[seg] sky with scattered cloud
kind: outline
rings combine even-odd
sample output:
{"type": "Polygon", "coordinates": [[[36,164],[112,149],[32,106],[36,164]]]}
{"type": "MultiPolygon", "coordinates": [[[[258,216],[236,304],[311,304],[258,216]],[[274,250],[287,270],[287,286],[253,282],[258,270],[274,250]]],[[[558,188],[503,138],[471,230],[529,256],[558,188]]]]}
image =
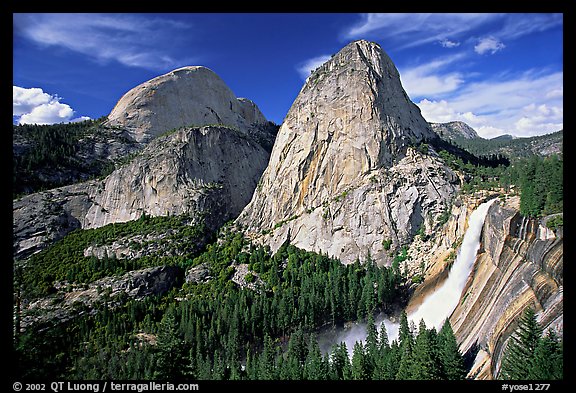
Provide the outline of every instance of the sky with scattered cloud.
{"type": "Polygon", "coordinates": [[[365,39],[377,42],[390,56],[399,70],[404,88],[429,122],[464,121],[484,137],[489,138],[504,134],[529,137],[563,129],[563,15],[543,13],[481,13],[305,14],[14,14],[13,101],[13,119],[15,123],[35,122],[44,124],[73,121],[107,115],[121,96],[131,88],[153,77],[185,65],[204,65],[215,71],[238,96],[253,99],[268,119],[280,124],[310,72],[352,40],[365,39]]]}
{"type": "Polygon", "coordinates": [[[13,115],[19,124],[45,124],[64,123],[80,121],[90,119],[86,116],[74,117],[75,113],[69,105],[60,102],[61,98],[46,93],[40,88],[24,88],[13,85],[13,115]]]}

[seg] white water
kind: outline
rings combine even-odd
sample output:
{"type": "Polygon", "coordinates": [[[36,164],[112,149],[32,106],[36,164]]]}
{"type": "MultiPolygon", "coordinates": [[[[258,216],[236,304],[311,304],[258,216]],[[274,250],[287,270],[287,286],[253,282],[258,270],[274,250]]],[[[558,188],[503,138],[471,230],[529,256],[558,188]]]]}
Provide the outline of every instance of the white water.
{"type": "MultiPolygon", "coordinates": [[[[417,327],[423,318],[428,328],[435,327],[438,331],[457,306],[469,276],[472,270],[480,244],[480,235],[489,207],[497,199],[493,199],[480,205],[470,216],[468,221],[469,226],[464,236],[462,244],[448,277],[437,290],[426,297],[419,307],[408,316],[409,324],[412,320],[417,327]]],[[[356,341],[364,340],[366,336],[366,325],[357,325],[340,335],[333,343],[345,342],[350,354],[356,341]]],[[[399,326],[398,322],[393,322],[383,314],[376,319],[376,324],[379,332],[382,322],[386,326],[389,342],[397,338],[399,326]]],[[[323,346],[328,350],[328,346],[323,346]]]]}

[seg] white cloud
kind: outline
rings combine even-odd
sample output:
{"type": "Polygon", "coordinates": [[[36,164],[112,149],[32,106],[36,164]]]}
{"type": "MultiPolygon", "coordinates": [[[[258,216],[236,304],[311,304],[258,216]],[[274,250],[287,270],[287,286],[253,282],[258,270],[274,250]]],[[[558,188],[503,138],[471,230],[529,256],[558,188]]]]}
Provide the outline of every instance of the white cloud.
{"type": "Polygon", "coordinates": [[[491,125],[486,125],[489,123],[489,119],[483,116],[479,116],[469,111],[467,112],[459,112],[452,107],[446,100],[434,101],[423,99],[417,104],[421,110],[423,116],[428,122],[442,123],[454,121],[462,121],[464,122],[476,130],[479,136],[486,138],[490,138],[507,133],[504,129],[491,125]]]}
{"type": "Polygon", "coordinates": [[[474,29],[487,22],[503,18],[502,14],[444,13],[390,13],[382,14],[370,13],[361,15],[362,20],[357,25],[350,27],[344,35],[348,38],[358,38],[368,36],[374,36],[395,42],[404,48],[418,46],[423,44],[447,40],[453,41],[454,37],[474,29]]]}
{"type": "Polygon", "coordinates": [[[502,28],[498,32],[498,36],[505,39],[515,39],[530,34],[544,31],[563,24],[563,14],[558,13],[554,14],[548,13],[533,13],[527,14],[517,13],[507,14],[502,28]]]}
{"type": "Polygon", "coordinates": [[[445,48],[451,48],[458,47],[460,44],[460,42],[457,42],[446,39],[441,39],[440,42],[441,46],[445,48]]]}
{"type": "Polygon", "coordinates": [[[403,68],[399,70],[401,77],[402,84],[409,96],[413,98],[431,95],[440,95],[444,93],[455,91],[464,83],[464,76],[459,72],[447,72],[443,73],[439,71],[449,65],[461,59],[463,55],[454,55],[433,60],[417,66],[403,68]]]}
{"type": "Polygon", "coordinates": [[[522,117],[514,123],[516,129],[520,132],[527,135],[533,135],[535,130],[539,130],[549,132],[557,131],[563,128],[563,107],[549,106],[545,104],[537,105],[533,103],[523,108],[522,117]]]}
{"type": "Polygon", "coordinates": [[[415,69],[402,73],[403,86],[410,96],[417,97],[425,96],[431,94],[440,94],[456,90],[464,81],[460,73],[455,72],[442,75],[421,74],[415,69]]]}
{"type": "Polygon", "coordinates": [[[73,118],[74,112],[72,108],[67,104],[60,102],[61,98],[56,95],[51,95],[38,88],[24,88],[17,86],[13,86],[13,117],[17,120],[18,124],[49,124],[73,122],[86,120],[90,117],[82,116],[78,118],[73,118]]]}
{"type": "Polygon", "coordinates": [[[477,45],[474,46],[474,51],[481,55],[487,52],[494,54],[499,51],[505,48],[505,45],[499,40],[492,36],[488,36],[490,37],[485,37],[479,40],[477,45]]]}
{"type": "Polygon", "coordinates": [[[369,13],[361,15],[361,20],[356,24],[348,28],[344,33],[345,39],[369,38],[383,40],[389,48],[396,45],[396,49],[401,49],[439,42],[447,47],[457,42],[464,41],[481,34],[486,34],[486,29],[491,29],[491,34],[498,37],[502,40],[511,40],[537,32],[541,32],[563,24],[563,14],[535,13],[513,13],[509,14],[497,13],[369,13]]]}
{"type": "Polygon", "coordinates": [[[491,23],[506,19],[506,14],[490,13],[430,13],[397,13],[393,14],[363,14],[361,23],[349,29],[345,34],[347,38],[375,37],[386,41],[388,46],[397,45],[396,49],[404,49],[437,42],[446,47],[454,47],[459,45],[459,40],[465,40],[476,31],[491,23]]]}
{"type": "Polygon", "coordinates": [[[301,63],[297,66],[297,70],[302,79],[307,79],[310,75],[311,71],[315,70],[318,67],[323,64],[331,58],[331,55],[322,55],[309,59],[301,63]]]}
{"type": "Polygon", "coordinates": [[[39,88],[31,88],[27,89],[16,86],[13,86],[13,115],[18,116],[31,112],[34,107],[49,103],[57,98],[43,92],[43,90],[39,88]]]}
{"type": "Polygon", "coordinates": [[[545,95],[545,98],[549,99],[558,98],[563,98],[563,86],[562,86],[559,88],[547,91],[545,95]]]}
{"type": "Polygon", "coordinates": [[[562,106],[562,97],[546,98],[545,92],[561,89],[563,85],[563,73],[542,74],[535,71],[529,71],[512,78],[505,79],[497,76],[480,82],[469,83],[450,98],[450,102],[454,105],[456,110],[463,112],[471,110],[476,113],[494,113],[498,112],[515,113],[521,111],[524,107],[533,103],[537,105],[545,104],[553,106],[562,106]]]}
{"type": "Polygon", "coordinates": [[[447,98],[443,99],[423,99],[417,104],[421,109],[423,117],[428,121],[433,122],[464,121],[476,130],[481,137],[489,138],[503,134],[509,134],[520,137],[540,135],[560,130],[563,126],[563,102],[562,97],[559,93],[562,89],[563,77],[562,73],[543,75],[533,72],[529,72],[514,79],[504,80],[491,80],[469,84],[447,98]],[[551,94],[541,94],[547,91],[551,94]]]}
{"type": "Polygon", "coordinates": [[[165,18],[160,19],[141,15],[115,14],[95,14],[13,14],[15,33],[25,37],[41,45],[63,47],[69,50],[85,55],[103,63],[115,61],[127,66],[158,70],[171,68],[189,63],[190,59],[176,59],[172,53],[177,52],[178,40],[187,35],[182,32],[187,26],[182,23],[165,18]]]}

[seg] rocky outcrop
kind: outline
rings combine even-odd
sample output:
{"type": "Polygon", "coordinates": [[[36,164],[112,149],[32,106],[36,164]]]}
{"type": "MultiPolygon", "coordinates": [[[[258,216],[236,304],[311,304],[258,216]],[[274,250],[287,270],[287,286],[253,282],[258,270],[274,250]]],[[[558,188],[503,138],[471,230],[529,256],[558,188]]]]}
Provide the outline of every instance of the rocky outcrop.
{"type": "Polygon", "coordinates": [[[490,379],[495,377],[499,370],[503,351],[511,334],[517,326],[519,318],[527,307],[535,307],[540,324],[546,329],[553,329],[562,336],[563,330],[563,231],[559,228],[555,233],[541,225],[540,220],[523,218],[518,213],[518,198],[504,205],[495,204],[490,208],[483,230],[481,248],[474,267],[474,273],[469,280],[461,301],[450,319],[462,351],[478,352],[471,375],[480,379],[490,379]]]}
{"type": "MultiPolygon", "coordinates": [[[[481,245],[471,274],[456,308],[449,318],[462,351],[473,364],[468,377],[479,379],[492,379],[497,376],[505,347],[510,336],[517,326],[519,318],[528,306],[536,309],[538,319],[545,329],[553,329],[562,336],[563,329],[563,229],[553,231],[545,226],[548,216],[540,220],[523,218],[519,213],[519,196],[510,196],[493,204],[489,209],[482,232],[481,245]]],[[[452,262],[458,250],[460,242],[467,229],[467,220],[470,214],[482,201],[495,197],[491,195],[472,195],[455,199],[450,217],[445,226],[426,242],[414,241],[409,250],[409,262],[418,261],[425,264],[425,281],[415,289],[406,310],[407,314],[416,309],[418,305],[446,279],[452,262]]],[[[419,273],[417,266],[412,262],[411,275],[419,273]]]]}
{"type": "Polygon", "coordinates": [[[249,201],[267,164],[278,127],[267,121],[252,101],[236,97],[218,76],[205,67],[185,67],[154,79],[133,89],[120,100],[100,130],[88,135],[79,142],[78,157],[87,162],[97,159],[118,160],[116,170],[103,180],[93,180],[29,195],[13,202],[13,255],[19,259],[25,258],[77,228],[94,228],[117,222],[124,222],[138,218],[145,214],[152,216],[187,214],[196,222],[203,221],[208,230],[215,230],[227,221],[236,218],[249,201]],[[213,124],[193,127],[182,127],[191,124],[213,124]]]}
{"type": "MultiPolygon", "coordinates": [[[[545,226],[546,218],[541,220],[522,218],[519,213],[519,197],[512,196],[493,204],[489,209],[482,232],[481,245],[474,267],[456,308],[449,319],[462,350],[473,363],[469,376],[478,379],[493,379],[499,371],[502,354],[511,333],[515,330],[519,318],[527,307],[535,307],[540,323],[547,329],[552,329],[563,335],[563,232],[561,228],[554,232],[545,226]]],[[[467,228],[467,218],[479,203],[492,196],[456,198],[452,211],[452,215],[442,230],[434,235],[420,253],[415,253],[413,248],[420,247],[419,242],[414,242],[410,250],[413,260],[424,261],[426,266],[425,281],[415,291],[407,308],[408,313],[416,308],[425,297],[436,289],[446,278],[451,264],[450,252],[456,253],[461,239],[467,228]]]]}
{"type": "Polygon", "coordinates": [[[78,123],[73,129],[71,125],[38,126],[34,133],[27,128],[32,126],[14,126],[13,131],[13,138],[14,184],[13,195],[29,194],[40,190],[65,186],[101,176],[116,161],[140,149],[142,145],[134,141],[122,130],[102,126],[99,121],[78,123]],[[67,151],[66,155],[59,154],[60,160],[44,160],[40,166],[35,155],[40,150],[44,155],[47,147],[49,152],[53,149],[61,149],[67,151]],[[30,164],[31,160],[37,164],[30,164]]]}
{"type": "Polygon", "coordinates": [[[383,247],[382,240],[393,239],[393,249],[409,241],[422,225],[433,231],[436,219],[448,206],[450,198],[458,188],[459,179],[437,156],[431,148],[426,154],[412,148],[436,137],[402,88],[398,72],[390,59],[377,44],[362,40],[351,43],[312,73],[291,107],[279,131],[269,162],[251,201],[237,221],[255,241],[269,244],[274,251],[288,238],[296,246],[310,250],[326,252],[348,264],[358,258],[364,259],[369,254],[381,263],[388,263],[391,258],[383,247]]]}
{"type": "Polygon", "coordinates": [[[203,283],[210,281],[213,278],[210,274],[210,269],[208,265],[204,263],[200,264],[200,265],[190,268],[186,271],[186,277],[185,279],[186,283],[196,284],[203,283]]]}
{"type": "Polygon", "coordinates": [[[181,283],[183,273],[180,268],[172,266],[161,266],[129,272],[120,277],[108,277],[94,282],[84,287],[73,286],[68,288],[66,284],[57,285],[60,290],[56,295],[40,299],[28,304],[22,305],[20,312],[20,329],[25,330],[32,327],[41,329],[64,322],[86,313],[95,313],[97,304],[106,301],[109,307],[115,307],[122,304],[131,299],[141,299],[147,296],[163,294],[176,285],[181,283]]]}
{"type": "Polygon", "coordinates": [[[446,123],[429,123],[432,130],[438,134],[442,138],[451,141],[461,139],[473,139],[480,138],[476,131],[471,127],[465,123],[460,121],[453,121],[446,123]]]}
{"type": "Polygon", "coordinates": [[[107,125],[127,130],[133,139],[139,142],[146,141],[165,132],[176,128],[188,126],[198,126],[219,124],[242,129],[247,129],[254,125],[268,123],[254,102],[244,98],[237,98],[217,74],[208,68],[200,66],[191,66],[177,69],[148,81],[130,90],[120,99],[108,117],[107,125]]]}
{"type": "Polygon", "coordinates": [[[61,238],[72,230],[83,227],[85,214],[93,203],[91,193],[98,187],[99,181],[90,181],[83,183],[54,189],[29,195],[13,201],[13,254],[15,258],[23,259],[41,250],[47,245],[61,238]]]}
{"type": "Polygon", "coordinates": [[[103,186],[93,197],[94,202],[85,216],[84,228],[98,227],[114,222],[122,222],[139,218],[144,213],[153,216],[176,215],[186,214],[198,219],[202,218],[210,229],[214,230],[229,220],[235,218],[249,201],[256,184],[268,161],[268,154],[261,146],[239,131],[223,126],[206,126],[199,128],[184,128],[170,135],[157,139],[149,144],[133,161],[119,169],[105,179],[103,186]]]}
{"type": "Polygon", "coordinates": [[[104,180],[87,182],[31,195],[13,202],[14,222],[14,255],[19,258],[25,257],[78,228],[96,228],[111,223],[137,219],[143,214],[158,216],[187,214],[196,222],[203,221],[209,230],[215,230],[227,221],[235,218],[247,204],[268,161],[268,152],[251,138],[236,130],[222,126],[207,126],[199,128],[186,128],[153,141],[130,162],[116,170],[104,180]]]}

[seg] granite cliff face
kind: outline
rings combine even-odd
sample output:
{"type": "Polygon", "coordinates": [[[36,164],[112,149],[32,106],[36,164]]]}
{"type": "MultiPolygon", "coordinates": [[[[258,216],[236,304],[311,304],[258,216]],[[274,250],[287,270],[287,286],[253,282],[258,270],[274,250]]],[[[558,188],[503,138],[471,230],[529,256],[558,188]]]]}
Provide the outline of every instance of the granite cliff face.
{"type": "Polygon", "coordinates": [[[188,214],[198,218],[202,217],[211,230],[215,230],[229,220],[235,218],[249,201],[260,175],[265,168],[268,160],[268,153],[258,144],[250,138],[236,130],[222,126],[205,126],[198,128],[184,128],[168,136],[159,138],[150,143],[133,161],[117,170],[105,179],[101,188],[92,194],[94,201],[85,216],[83,228],[99,227],[114,222],[123,222],[139,218],[143,213],[153,216],[188,214]]]}
{"type": "Polygon", "coordinates": [[[462,351],[478,352],[470,375],[480,379],[491,379],[496,377],[499,371],[503,352],[510,336],[517,326],[519,318],[527,307],[535,307],[539,323],[546,329],[553,329],[562,336],[563,332],[563,232],[561,228],[554,232],[545,226],[547,218],[541,220],[522,218],[518,212],[518,197],[505,205],[495,204],[490,208],[484,227],[482,238],[482,246],[475,264],[474,274],[469,280],[461,301],[450,319],[462,351]]]}
{"type": "Polygon", "coordinates": [[[209,230],[215,230],[227,221],[235,218],[250,200],[259,179],[267,164],[277,130],[276,126],[266,120],[254,103],[245,99],[237,99],[216,74],[204,67],[186,67],[154,79],[132,90],[122,98],[110,115],[105,126],[137,140],[140,147],[127,152],[114,172],[102,180],[92,180],[29,195],[13,201],[13,253],[16,258],[25,258],[77,228],[95,228],[111,223],[137,219],[143,214],[154,216],[184,214],[190,215],[196,221],[204,221],[209,230]],[[182,127],[187,124],[211,124],[197,127],[182,127]],[[162,136],[157,136],[175,127],[179,128],[162,136]]]}
{"type": "Polygon", "coordinates": [[[358,40],[351,43],[311,74],[290,109],[279,131],[269,162],[251,201],[237,221],[254,240],[269,244],[274,251],[289,237],[292,244],[306,249],[325,252],[347,263],[366,258],[368,254],[385,263],[391,259],[381,243],[385,239],[392,239],[394,249],[407,243],[423,224],[427,231],[434,229],[436,217],[448,206],[451,195],[458,189],[459,179],[437,156],[432,149],[425,155],[414,147],[436,137],[402,88],[398,72],[391,60],[377,44],[358,40]]]}
{"type": "Polygon", "coordinates": [[[85,215],[93,202],[91,194],[102,182],[94,180],[40,192],[34,193],[13,201],[13,256],[18,259],[24,259],[44,248],[73,230],[82,228],[85,215]]]}
{"type": "Polygon", "coordinates": [[[265,118],[253,102],[244,98],[237,98],[217,74],[208,68],[200,66],[193,66],[178,69],[157,77],[134,88],[125,94],[118,102],[108,117],[107,125],[124,129],[138,142],[146,141],[169,130],[186,126],[198,126],[214,124],[221,124],[244,130],[254,125],[268,123],[265,118]]]}

